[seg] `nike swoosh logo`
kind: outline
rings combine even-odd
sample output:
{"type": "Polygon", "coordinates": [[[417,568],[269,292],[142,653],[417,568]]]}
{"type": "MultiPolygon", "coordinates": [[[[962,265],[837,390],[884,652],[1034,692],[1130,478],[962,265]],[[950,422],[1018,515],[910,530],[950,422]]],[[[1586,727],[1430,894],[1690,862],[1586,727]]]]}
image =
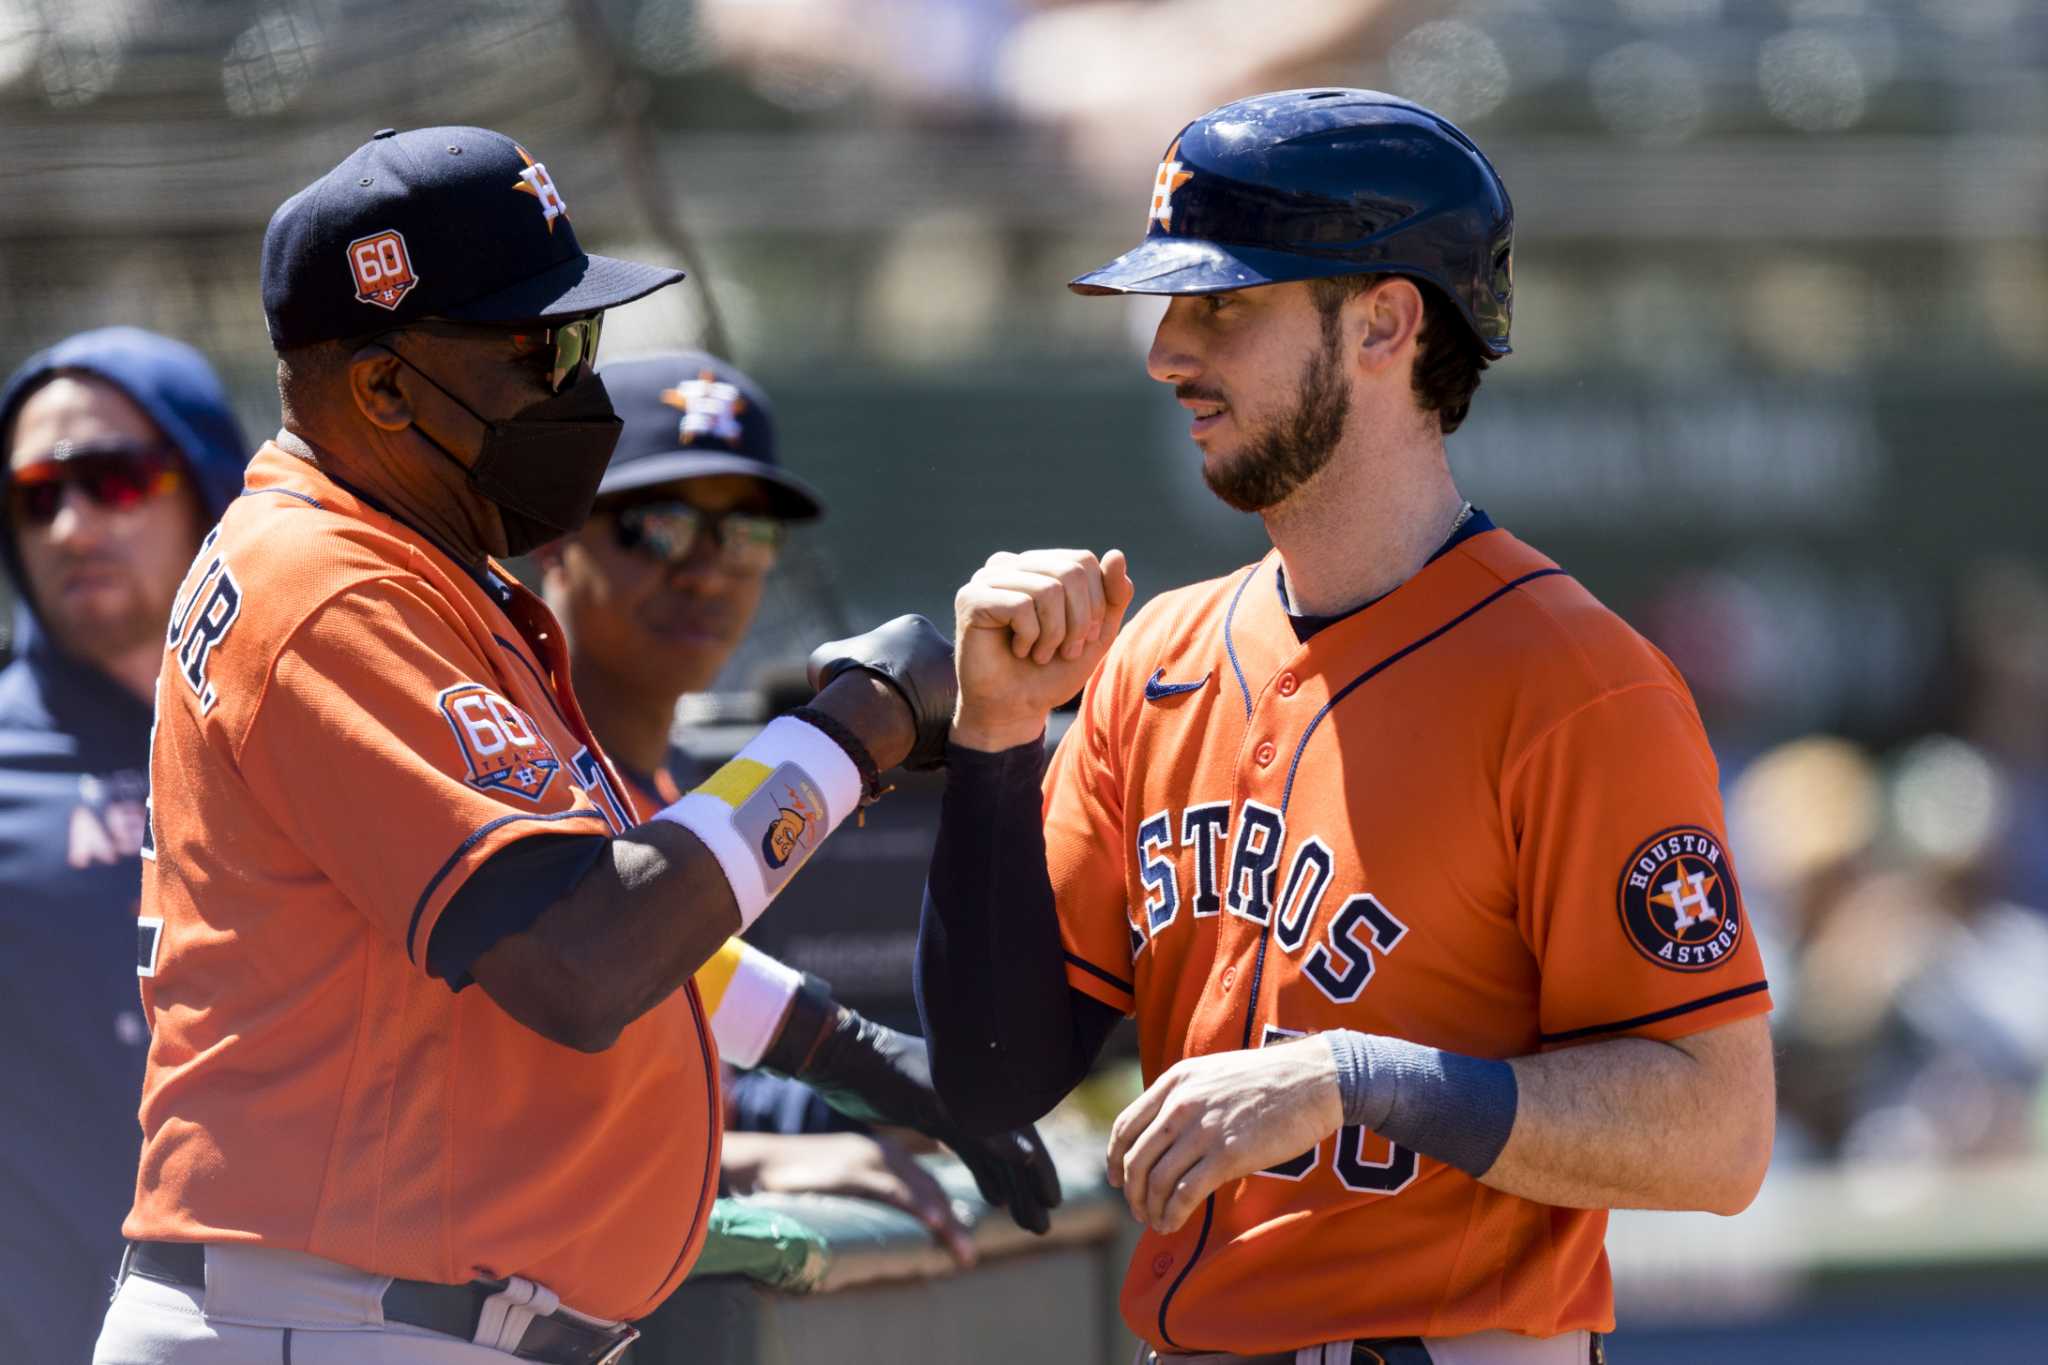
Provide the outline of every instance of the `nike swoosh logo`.
{"type": "Polygon", "coordinates": [[[1198,690],[1206,684],[1210,675],[1206,675],[1194,681],[1170,683],[1163,681],[1165,671],[1162,666],[1144,684],[1144,698],[1151,703],[1168,697],[1198,690]]]}

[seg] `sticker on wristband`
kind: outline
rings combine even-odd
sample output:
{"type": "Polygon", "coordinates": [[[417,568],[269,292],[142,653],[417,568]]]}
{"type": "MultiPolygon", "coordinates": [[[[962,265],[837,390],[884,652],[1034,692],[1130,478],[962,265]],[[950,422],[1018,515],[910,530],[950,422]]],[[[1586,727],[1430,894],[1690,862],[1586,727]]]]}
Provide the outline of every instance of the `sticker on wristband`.
{"type": "Polygon", "coordinates": [[[725,765],[695,791],[717,798],[732,807],[732,827],[756,858],[764,892],[772,899],[822,842],[830,827],[825,800],[817,783],[798,763],[784,762],[771,771],[757,761],[738,757],[725,765]]]}
{"type": "Polygon", "coordinates": [[[860,804],[860,775],[854,763],[834,741],[805,722],[785,716],[774,720],[736,756],[689,793],[654,816],[688,828],[719,863],[744,923],[751,926],[844,816],[860,804]]]}

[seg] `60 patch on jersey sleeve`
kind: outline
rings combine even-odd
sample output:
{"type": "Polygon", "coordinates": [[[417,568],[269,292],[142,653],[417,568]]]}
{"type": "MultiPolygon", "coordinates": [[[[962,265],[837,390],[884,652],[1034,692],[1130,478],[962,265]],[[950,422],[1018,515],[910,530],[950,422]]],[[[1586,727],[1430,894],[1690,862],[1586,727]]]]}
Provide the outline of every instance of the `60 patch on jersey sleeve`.
{"type": "Polygon", "coordinates": [[[562,766],[552,747],[531,720],[518,708],[480,683],[464,683],[442,690],[437,701],[453,732],[468,770],[467,780],[481,791],[506,793],[537,804],[562,766]]]}

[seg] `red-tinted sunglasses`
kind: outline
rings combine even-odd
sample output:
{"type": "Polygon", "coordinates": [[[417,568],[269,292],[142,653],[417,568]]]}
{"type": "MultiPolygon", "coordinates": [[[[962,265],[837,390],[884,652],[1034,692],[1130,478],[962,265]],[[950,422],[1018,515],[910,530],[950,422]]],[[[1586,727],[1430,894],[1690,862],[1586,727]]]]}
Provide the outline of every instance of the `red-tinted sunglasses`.
{"type": "Polygon", "coordinates": [[[11,470],[7,475],[9,514],[28,527],[43,527],[54,521],[64,501],[67,486],[80,486],[97,506],[111,510],[125,510],[180,487],[184,481],[176,451],[167,446],[147,446],[122,443],[83,446],[61,441],[48,456],[11,470]]]}

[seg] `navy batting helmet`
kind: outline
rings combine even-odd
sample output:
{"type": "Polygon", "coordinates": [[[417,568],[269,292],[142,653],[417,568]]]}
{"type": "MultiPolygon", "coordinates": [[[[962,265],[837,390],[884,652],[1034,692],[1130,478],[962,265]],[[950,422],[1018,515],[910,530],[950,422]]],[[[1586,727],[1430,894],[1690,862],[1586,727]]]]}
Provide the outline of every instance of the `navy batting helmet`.
{"type": "Polygon", "coordinates": [[[1188,124],[1168,147],[1153,188],[1143,243],[1069,285],[1078,293],[1196,294],[1359,273],[1399,273],[1433,285],[1453,301],[1490,355],[1510,351],[1512,204],[1496,172],[1474,143],[1448,120],[1414,103],[1378,91],[1316,88],[1261,95],[1222,106],[1188,124]]]}

